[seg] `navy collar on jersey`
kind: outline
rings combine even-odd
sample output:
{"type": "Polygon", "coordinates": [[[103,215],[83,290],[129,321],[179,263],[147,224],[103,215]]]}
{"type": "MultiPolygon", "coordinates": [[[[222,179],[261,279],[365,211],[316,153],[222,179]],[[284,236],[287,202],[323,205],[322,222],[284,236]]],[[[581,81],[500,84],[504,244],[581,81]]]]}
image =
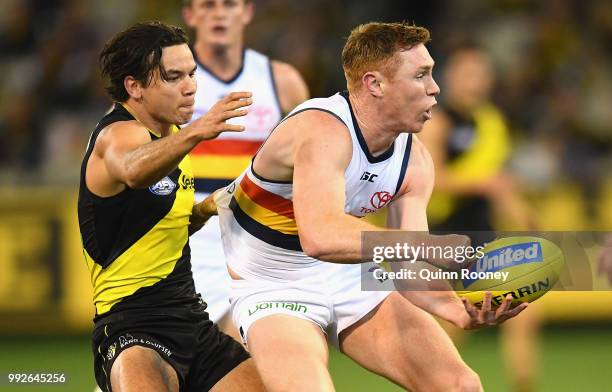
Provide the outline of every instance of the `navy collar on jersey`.
{"type": "Polygon", "coordinates": [[[215,74],[207,67],[200,61],[194,47],[190,44],[190,48],[194,57],[195,63],[211,76],[218,81],[224,84],[230,84],[234,82],[242,74],[244,67],[245,61],[245,57],[246,49],[243,48],[242,52],[241,65],[239,69],[235,75],[230,78],[226,80],[222,79],[215,74]]]}
{"type": "Polygon", "coordinates": [[[395,140],[392,144],[385,152],[378,156],[373,156],[369,150],[357,121],[351,104],[349,98],[349,94],[346,90],[339,93],[347,102],[349,106],[350,111],[352,120],[354,126],[357,139],[362,150],[368,159],[369,163],[376,163],[381,162],[389,158],[393,155],[395,144],[395,140]]]}

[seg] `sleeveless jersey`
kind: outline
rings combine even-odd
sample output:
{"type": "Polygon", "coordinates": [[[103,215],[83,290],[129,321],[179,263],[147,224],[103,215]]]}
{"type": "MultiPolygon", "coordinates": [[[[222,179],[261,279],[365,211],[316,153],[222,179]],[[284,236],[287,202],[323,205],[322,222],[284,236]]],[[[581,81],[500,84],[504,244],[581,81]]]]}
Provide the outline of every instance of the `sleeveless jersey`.
{"type": "Polygon", "coordinates": [[[245,117],[229,120],[230,123],[245,125],[245,131],[237,133],[229,132],[223,133],[215,139],[200,143],[191,153],[197,193],[208,193],[227,185],[239,175],[249,164],[252,157],[273,128],[281,120],[282,112],[278,98],[270,61],[268,57],[251,49],[246,49],[243,53],[242,67],[234,77],[226,81],[219,79],[196,58],[197,66],[195,75],[198,87],[195,98],[195,106],[192,121],[203,115],[220,99],[234,91],[249,91],[253,93],[253,104],[248,108],[249,112],[245,117]]]}
{"type": "MultiPolygon", "coordinates": [[[[145,189],[132,189],[127,187],[117,195],[106,197],[95,196],[86,186],[85,175],[86,166],[100,131],[114,122],[136,120],[124,107],[118,103],[97,125],[90,139],[81,168],[78,208],[78,216],[84,256],[91,275],[97,316],[119,310],[178,305],[194,301],[195,291],[191,271],[188,237],[188,226],[194,200],[193,177],[189,157],[185,157],[174,171],[155,184],[145,189]]],[[[157,136],[150,132],[151,138],[155,140],[157,136]]]]}
{"type": "MultiPolygon", "coordinates": [[[[292,203],[292,183],[267,180],[256,173],[251,164],[237,180],[217,196],[224,247],[230,268],[245,278],[251,277],[272,279],[276,278],[293,280],[307,277],[320,264],[330,264],[307,256],[301,249],[292,203]],[[269,276],[268,271],[273,269],[275,276],[269,276]]],[[[307,110],[318,110],[326,112],[335,117],[346,126],[352,140],[352,156],[344,175],[346,185],[344,212],[359,218],[375,212],[389,204],[398,194],[407,170],[412,142],[412,134],[401,134],[387,151],[376,157],[372,156],[368,149],[351,107],[347,93],[340,93],[328,98],[311,99],[296,107],[287,118],[307,110]]],[[[317,209],[317,200],[312,200],[312,208],[317,209]]]]}

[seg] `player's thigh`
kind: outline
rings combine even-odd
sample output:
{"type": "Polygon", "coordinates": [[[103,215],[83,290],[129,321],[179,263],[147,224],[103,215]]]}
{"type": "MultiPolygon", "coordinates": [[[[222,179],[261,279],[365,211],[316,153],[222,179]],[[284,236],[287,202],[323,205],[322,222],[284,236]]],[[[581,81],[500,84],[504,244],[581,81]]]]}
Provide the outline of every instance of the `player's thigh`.
{"type": "Polygon", "coordinates": [[[258,371],[261,376],[268,391],[333,391],[333,385],[327,367],[329,353],[325,336],[318,325],[310,321],[290,315],[276,314],[264,317],[254,322],[248,330],[248,345],[258,371]]]}
{"type": "Polygon", "coordinates": [[[257,371],[254,363],[252,359],[247,359],[237,366],[214,385],[211,389],[212,392],[254,392],[265,391],[261,378],[257,371]]]}
{"type": "Polygon", "coordinates": [[[217,324],[220,331],[226,334],[231,337],[235,340],[242,344],[243,344],[240,334],[238,330],[234,324],[230,315],[229,312],[222,317],[217,324]]]}
{"type": "Polygon", "coordinates": [[[340,348],[347,355],[366,368],[412,391],[478,391],[482,389],[477,375],[465,364],[448,336],[431,315],[414,305],[396,292],[389,295],[380,305],[354,325],[341,332],[340,337],[340,348]]]}
{"type": "Polygon", "coordinates": [[[173,367],[168,363],[155,351],[149,348],[138,346],[132,346],[121,352],[113,364],[111,370],[111,383],[113,392],[151,391],[154,392],[177,392],[179,389],[179,383],[177,374],[173,367]]]}

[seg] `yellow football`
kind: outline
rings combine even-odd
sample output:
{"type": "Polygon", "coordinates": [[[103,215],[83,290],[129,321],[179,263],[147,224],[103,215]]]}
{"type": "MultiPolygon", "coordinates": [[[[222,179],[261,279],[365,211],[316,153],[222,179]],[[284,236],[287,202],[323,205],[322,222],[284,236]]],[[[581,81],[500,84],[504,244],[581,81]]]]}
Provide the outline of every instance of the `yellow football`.
{"type": "Polygon", "coordinates": [[[537,237],[522,236],[518,237],[508,237],[495,240],[486,245],[482,251],[485,255],[478,259],[467,268],[463,269],[453,285],[459,296],[467,298],[472,304],[481,305],[485,291],[492,291],[492,308],[498,307],[509,293],[513,297],[512,305],[522,302],[531,302],[539,298],[552,288],[559,278],[564,262],[564,257],[560,248],[551,241],[537,237]]]}

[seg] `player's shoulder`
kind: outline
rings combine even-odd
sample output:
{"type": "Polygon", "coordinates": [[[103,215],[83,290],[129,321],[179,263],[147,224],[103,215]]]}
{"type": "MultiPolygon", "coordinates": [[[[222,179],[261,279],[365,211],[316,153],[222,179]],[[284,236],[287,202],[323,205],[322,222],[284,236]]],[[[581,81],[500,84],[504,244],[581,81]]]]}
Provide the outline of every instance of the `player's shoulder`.
{"type": "Polygon", "coordinates": [[[104,149],[111,144],[121,144],[125,143],[134,144],[143,144],[151,141],[151,137],[149,132],[146,127],[136,120],[124,120],[114,122],[101,129],[96,141],[96,149],[104,149]]]}
{"type": "Polygon", "coordinates": [[[308,101],[303,105],[298,106],[294,112],[282,122],[290,124],[299,124],[302,128],[307,128],[314,133],[319,134],[341,130],[343,134],[349,134],[346,132],[347,126],[343,119],[333,112],[317,106],[308,106],[308,101]]]}
{"type": "MultiPolygon", "coordinates": [[[[305,88],[306,86],[304,80],[302,76],[295,66],[288,63],[277,60],[271,60],[271,65],[274,77],[278,87],[279,87],[279,90],[285,87],[290,88],[301,87],[305,88]]],[[[304,100],[308,98],[307,93],[304,97],[304,100]]]]}
{"type": "Polygon", "coordinates": [[[339,92],[335,94],[327,97],[317,97],[306,100],[299,104],[289,113],[288,118],[299,115],[304,116],[303,112],[320,112],[317,114],[329,117],[334,118],[342,124],[347,125],[351,123],[351,111],[348,102],[339,92]]]}
{"type": "Polygon", "coordinates": [[[351,124],[351,112],[350,107],[346,99],[341,96],[342,95],[338,93],[328,97],[317,97],[306,100],[295,107],[289,115],[289,117],[294,116],[305,111],[319,111],[337,119],[337,120],[346,125],[351,124]]]}
{"type": "Polygon", "coordinates": [[[278,128],[290,128],[297,146],[307,143],[309,145],[332,145],[340,152],[351,152],[351,138],[346,125],[341,119],[332,112],[315,108],[305,108],[301,111],[298,107],[294,113],[280,124],[278,128]]]}
{"type": "Polygon", "coordinates": [[[347,129],[346,125],[333,116],[326,112],[315,110],[307,110],[288,120],[293,120],[293,124],[289,123],[287,125],[291,127],[293,132],[293,140],[295,140],[295,156],[308,157],[308,161],[317,160],[325,160],[330,164],[337,165],[338,168],[347,169],[353,153],[353,144],[350,134],[347,129]]]}
{"type": "Polygon", "coordinates": [[[148,136],[149,132],[145,126],[141,123],[137,121],[132,119],[133,120],[122,120],[114,122],[110,124],[103,128],[100,132],[100,137],[120,137],[135,134],[133,135],[143,134],[148,136]]]}

